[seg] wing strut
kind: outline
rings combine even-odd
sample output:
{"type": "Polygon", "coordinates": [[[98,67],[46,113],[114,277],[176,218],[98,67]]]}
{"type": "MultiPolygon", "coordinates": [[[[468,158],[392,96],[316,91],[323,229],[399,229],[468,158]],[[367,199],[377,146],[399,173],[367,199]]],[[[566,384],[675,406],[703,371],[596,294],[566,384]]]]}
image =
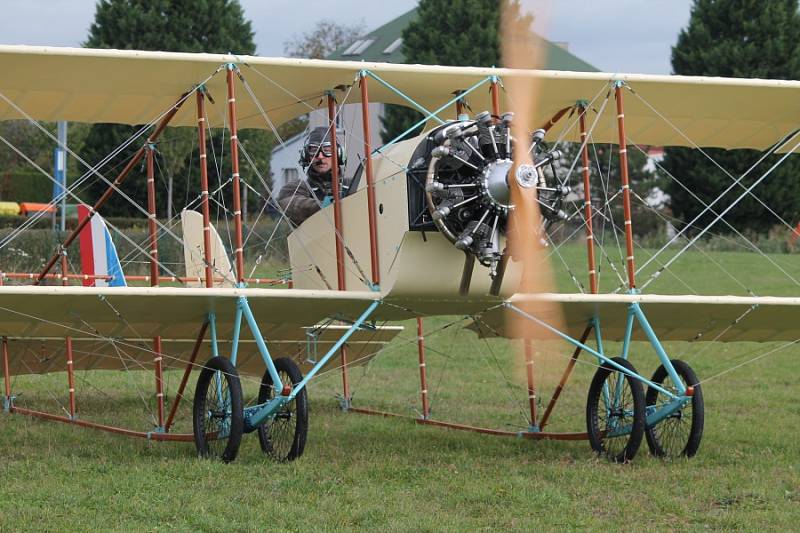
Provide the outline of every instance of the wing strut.
{"type": "MultiPolygon", "coordinates": [[[[179,110],[188,95],[184,94],[173,106],[162,119],[154,131],[148,138],[144,146],[139,149],[113,182],[94,205],[90,210],[88,217],[81,221],[63,243],[62,248],[66,249],[74,240],[102,206],[106,203],[113,193],[115,189],[119,187],[144,156],[148,146],[154,143],[164,130],[171,120],[179,110]]],[[[60,255],[60,249],[51,258],[33,283],[38,286],[58,260],[60,255]]]]}

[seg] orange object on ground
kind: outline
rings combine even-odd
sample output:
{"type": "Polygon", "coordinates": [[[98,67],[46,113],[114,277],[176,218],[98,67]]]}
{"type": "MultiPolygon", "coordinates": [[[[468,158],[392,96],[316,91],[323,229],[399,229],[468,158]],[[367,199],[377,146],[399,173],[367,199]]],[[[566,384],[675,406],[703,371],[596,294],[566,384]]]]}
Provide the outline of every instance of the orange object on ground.
{"type": "Polygon", "coordinates": [[[55,206],[49,204],[43,203],[24,202],[20,204],[20,214],[24,216],[30,216],[36,213],[44,211],[50,213],[55,213],[56,211],[55,206]]]}

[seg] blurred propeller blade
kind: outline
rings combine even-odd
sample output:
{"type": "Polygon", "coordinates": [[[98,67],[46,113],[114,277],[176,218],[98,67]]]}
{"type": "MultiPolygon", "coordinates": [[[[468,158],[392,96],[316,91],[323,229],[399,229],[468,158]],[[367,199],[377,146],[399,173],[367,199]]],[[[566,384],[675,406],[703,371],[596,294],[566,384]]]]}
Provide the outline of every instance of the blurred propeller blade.
{"type": "MultiPolygon", "coordinates": [[[[539,92],[539,85],[536,78],[521,73],[503,80],[508,102],[514,115],[511,130],[516,143],[513,154],[514,164],[508,177],[514,209],[510,216],[507,234],[508,238],[508,251],[512,260],[521,264],[521,281],[517,292],[527,294],[555,292],[551,269],[546,257],[540,233],[542,219],[536,196],[537,171],[533,167],[532,157],[527,148],[531,141],[531,132],[537,125],[533,123],[539,92]]],[[[545,63],[546,44],[533,30],[533,12],[531,7],[535,2],[507,0],[503,2],[504,9],[501,26],[503,67],[524,70],[541,69],[545,63]]],[[[511,310],[507,314],[506,328],[513,338],[541,340],[554,339],[553,333],[511,310]]],[[[517,305],[524,312],[544,320],[553,327],[563,330],[563,320],[560,307],[555,304],[526,301],[517,305]]],[[[543,27],[542,20],[546,15],[541,8],[535,11],[539,28],[543,27]]]]}

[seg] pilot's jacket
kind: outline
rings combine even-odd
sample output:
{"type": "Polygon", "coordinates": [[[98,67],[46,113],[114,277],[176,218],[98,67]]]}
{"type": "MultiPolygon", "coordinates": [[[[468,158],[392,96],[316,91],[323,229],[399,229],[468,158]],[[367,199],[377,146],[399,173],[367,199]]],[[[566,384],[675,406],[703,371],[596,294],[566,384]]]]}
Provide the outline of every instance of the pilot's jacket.
{"type": "Polygon", "coordinates": [[[319,174],[309,167],[306,180],[297,178],[288,180],[281,189],[278,196],[278,203],[280,208],[295,225],[299,225],[321,208],[326,198],[331,198],[331,172],[319,174]]]}

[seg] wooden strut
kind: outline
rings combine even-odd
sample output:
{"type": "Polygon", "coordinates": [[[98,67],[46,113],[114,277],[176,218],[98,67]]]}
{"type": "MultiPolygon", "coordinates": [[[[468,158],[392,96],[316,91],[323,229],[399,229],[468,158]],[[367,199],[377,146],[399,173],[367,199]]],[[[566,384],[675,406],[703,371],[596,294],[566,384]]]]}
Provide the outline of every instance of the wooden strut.
{"type": "MultiPolygon", "coordinates": [[[[588,145],[588,135],[585,124],[586,107],[581,107],[579,118],[581,137],[583,148],[581,153],[583,169],[582,167],[584,187],[584,202],[586,225],[586,235],[590,290],[593,295],[599,293],[593,241],[593,229],[592,222],[593,214],[591,202],[591,190],[588,145]]],[[[555,406],[575,366],[577,359],[582,351],[581,347],[576,347],[549,402],[541,421],[540,429],[546,425],[555,406]]],[[[584,344],[593,328],[593,324],[591,322],[585,329],[580,339],[580,343],[584,344]]]]}
{"type": "Polygon", "coordinates": [[[426,359],[422,318],[417,317],[417,334],[418,354],[420,381],[420,385],[422,408],[422,418],[428,420],[430,413],[427,384],[426,359]]]}
{"type": "MultiPolygon", "coordinates": [[[[346,285],[344,263],[343,226],[342,221],[341,200],[339,178],[339,162],[337,141],[336,118],[335,101],[332,93],[327,94],[327,103],[332,161],[331,173],[334,214],[335,244],[337,267],[337,282],[338,290],[346,290],[346,285]]],[[[340,348],[341,359],[343,394],[343,407],[349,410],[351,399],[347,352],[346,344],[340,348]]]]}
{"type": "Polygon", "coordinates": [[[566,113],[574,108],[574,106],[569,106],[564,108],[563,108],[554,114],[554,116],[543,125],[539,128],[546,132],[550,130],[566,113]]]}
{"type": "MultiPolygon", "coordinates": [[[[578,357],[582,350],[580,347],[576,347],[549,402],[542,417],[539,428],[543,429],[547,423],[554,408],[567,382],[576,363],[578,357]]],[[[593,328],[593,324],[589,324],[585,329],[580,339],[580,343],[584,344],[593,328]]]]}
{"type": "MultiPolygon", "coordinates": [[[[150,243],[150,287],[159,286],[158,248],[156,220],[157,214],[155,192],[155,174],[154,167],[155,145],[149,144],[146,155],[146,171],[148,214],[148,224],[150,243]]],[[[162,360],[163,360],[161,337],[156,335],[153,340],[155,384],[158,428],[164,428],[164,407],[163,372],[162,360]]]]}
{"type": "Polygon", "coordinates": [[[203,90],[197,90],[196,94],[198,133],[198,140],[201,186],[201,206],[203,222],[203,235],[204,251],[205,273],[205,284],[207,288],[213,287],[213,277],[211,261],[210,217],[206,143],[205,104],[205,95],[203,90]]]}
{"type": "Polygon", "coordinates": [[[492,105],[492,115],[495,117],[499,117],[500,112],[499,95],[498,83],[496,79],[493,79],[490,85],[490,90],[492,105]]]}
{"type": "Polygon", "coordinates": [[[241,196],[240,189],[238,131],[238,127],[236,111],[236,103],[234,81],[234,69],[233,65],[229,65],[227,71],[227,79],[228,101],[231,154],[232,178],[234,217],[236,270],[237,278],[237,283],[242,283],[244,279],[244,263],[243,250],[241,196]]]}
{"type": "Polygon", "coordinates": [[[194,439],[193,434],[171,434],[155,432],[143,432],[96,423],[67,417],[20,407],[12,406],[10,411],[17,414],[22,414],[36,417],[100,430],[116,434],[128,436],[144,438],[157,441],[179,441],[188,442],[194,439]]]}
{"type": "MultiPolygon", "coordinates": [[[[91,208],[87,217],[78,223],[77,227],[72,231],[62,245],[62,249],[67,249],[74,240],[102,206],[106,203],[113,193],[115,189],[121,185],[130,173],[143,157],[148,146],[156,141],[171,120],[179,110],[185,100],[185,93],[173,106],[162,119],[154,131],[148,138],[144,146],[139,149],[113,182],[106,190],[97,202],[91,208]]],[[[58,259],[61,251],[57,251],[46,264],[42,271],[32,285],[38,285],[50,271],[53,267],[58,259]]]]}
{"type": "Polygon", "coordinates": [[[527,382],[527,390],[530,413],[530,427],[537,427],[537,416],[536,391],[534,377],[534,365],[532,343],[531,339],[523,339],[527,382]]]}
{"type": "Polygon", "coordinates": [[[527,431],[517,432],[478,427],[467,425],[429,419],[415,418],[400,414],[369,409],[352,407],[352,411],[358,413],[386,417],[393,417],[413,420],[417,424],[435,426],[484,434],[522,438],[530,440],[559,440],[568,441],[587,440],[589,435],[585,432],[570,432],[558,433],[536,432],[527,431]]]}
{"type": "Polygon", "coordinates": [[[625,132],[624,117],[624,110],[622,88],[618,82],[615,88],[615,92],[618,126],[620,167],[620,173],[623,196],[624,220],[627,256],[626,261],[629,289],[634,290],[636,286],[632,227],[630,190],[627,153],[627,144],[625,132]]]}
{"type": "Polygon", "coordinates": [[[191,354],[189,361],[188,361],[175,398],[164,426],[164,432],[168,432],[171,427],[190,375],[195,363],[196,358],[205,336],[209,324],[206,320],[202,325],[191,354]]]}
{"type": "Polygon", "coordinates": [[[366,75],[362,75],[360,80],[362,119],[364,142],[364,168],[367,185],[368,217],[369,225],[371,272],[373,285],[380,286],[380,269],[378,252],[377,223],[375,189],[373,173],[370,141],[371,136],[369,112],[368,79],[366,75]]]}
{"type": "MultiPolygon", "coordinates": [[[[70,418],[75,418],[76,414],[75,386],[74,373],[73,344],[71,335],[65,338],[66,361],[68,384],[69,410],[70,418]]],[[[66,275],[68,271],[66,248],[62,250],[61,261],[62,286],[67,286],[68,282],[66,275]]]]}
{"type": "Polygon", "coordinates": [[[3,361],[4,383],[5,400],[10,406],[11,396],[11,391],[10,370],[8,348],[8,341],[7,337],[3,336],[2,339],[2,353],[3,361]]]}
{"type": "MultiPolygon", "coordinates": [[[[11,393],[10,370],[8,350],[8,338],[5,336],[2,337],[2,351],[3,365],[4,385],[4,389],[6,405],[10,406],[11,398],[11,393]]],[[[0,287],[4,284],[2,275],[0,277],[0,287]]]]}
{"type": "Polygon", "coordinates": [[[582,169],[584,189],[584,204],[586,227],[587,254],[588,262],[590,290],[592,294],[597,294],[598,290],[597,275],[593,241],[593,214],[591,200],[590,165],[588,147],[588,134],[586,129],[585,120],[586,108],[582,107],[579,117],[581,136],[581,140],[583,147],[581,154],[582,162],[582,169]]]}

